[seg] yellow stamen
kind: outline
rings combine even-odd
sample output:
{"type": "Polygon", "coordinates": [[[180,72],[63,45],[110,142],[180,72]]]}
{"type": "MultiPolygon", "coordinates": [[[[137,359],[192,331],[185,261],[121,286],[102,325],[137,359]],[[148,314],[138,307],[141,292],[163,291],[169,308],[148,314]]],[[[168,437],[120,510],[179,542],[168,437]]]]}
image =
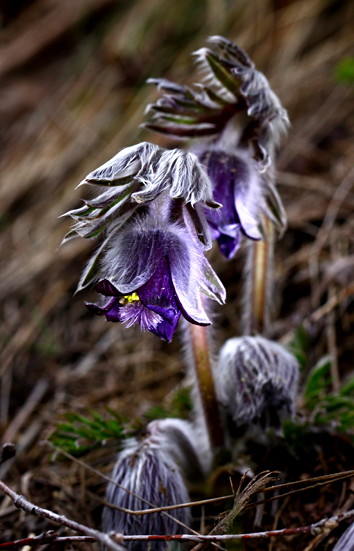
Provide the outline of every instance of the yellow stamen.
{"type": "Polygon", "coordinates": [[[139,302],[140,300],[140,299],[139,295],[135,292],[134,292],[129,295],[126,295],[122,297],[119,301],[120,304],[123,305],[130,304],[134,302],[139,302]]]}

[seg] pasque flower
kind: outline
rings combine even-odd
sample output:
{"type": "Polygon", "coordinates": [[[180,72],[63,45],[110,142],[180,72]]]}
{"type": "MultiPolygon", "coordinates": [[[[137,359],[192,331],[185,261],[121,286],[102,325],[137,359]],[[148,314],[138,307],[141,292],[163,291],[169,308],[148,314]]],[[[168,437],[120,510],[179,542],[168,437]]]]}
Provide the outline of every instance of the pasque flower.
{"type": "Polygon", "coordinates": [[[207,325],[211,323],[203,305],[202,293],[222,303],[225,297],[224,289],[220,281],[205,258],[197,241],[193,239],[186,229],[163,219],[155,218],[151,212],[131,221],[111,241],[102,258],[99,279],[96,285],[96,290],[110,299],[103,305],[87,304],[94,313],[105,315],[107,320],[121,322],[127,326],[139,325],[144,330],[148,330],[167,341],[171,340],[181,314],[190,322],[201,325],[207,325]]]}
{"type": "Polygon", "coordinates": [[[214,238],[218,240],[222,252],[228,257],[233,256],[238,247],[242,233],[253,240],[262,238],[261,213],[265,213],[279,228],[285,224],[285,215],[275,187],[272,167],[275,149],[289,122],[287,115],[263,74],[256,70],[254,64],[243,50],[222,37],[215,36],[210,38],[211,48],[204,48],[194,53],[204,73],[204,81],[195,89],[173,83],[163,79],[150,79],[150,82],[157,84],[165,93],[156,103],[149,105],[147,110],[152,118],[145,126],[153,130],[187,140],[194,139],[190,148],[194,151],[205,168],[213,184],[214,199],[224,205],[220,211],[207,213],[214,238]]]}
{"type": "Polygon", "coordinates": [[[121,151],[115,157],[87,176],[83,183],[93,184],[104,191],[83,206],[68,213],[76,222],[64,241],[77,236],[88,238],[103,236],[102,242],[90,260],[80,279],[78,291],[93,282],[97,291],[110,299],[102,304],[87,304],[90,309],[110,321],[121,322],[128,327],[138,324],[143,330],[147,330],[170,342],[181,314],[192,323],[203,325],[211,324],[204,308],[201,293],[222,303],[225,298],[225,289],[204,256],[204,251],[211,246],[210,230],[203,209],[214,209],[220,205],[213,200],[210,180],[194,154],[178,150],[167,150],[146,142],[121,151]]]}
{"type": "Polygon", "coordinates": [[[211,179],[214,183],[214,198],[224,206],[216,211],[210,210],[205,214],[210,225],[213,238],[217,240],[221,251],[227,258],[233,257],[239,246],[242,234],[252,239],[261,239],[262,235],[259,228],[259,207],[265,208],[262,191],[262,180],[252,161],[243,154],[233,155],[219,149],[215,149],[211,148],[200,152],[199,157],[201,162],[206,168],[211,179]]]}

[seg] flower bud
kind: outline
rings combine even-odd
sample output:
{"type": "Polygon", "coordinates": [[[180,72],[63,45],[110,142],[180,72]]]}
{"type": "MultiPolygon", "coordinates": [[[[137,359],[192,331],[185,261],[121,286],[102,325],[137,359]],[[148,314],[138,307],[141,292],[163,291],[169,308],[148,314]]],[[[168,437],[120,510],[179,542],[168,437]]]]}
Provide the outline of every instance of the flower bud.
{"type": "Polygon", "coordinates": [[[288,116],[264,75],[258,71],[249,56],[238,46],[219,36],[209,38],[210,47],[199,50],[194,54],[205,78],[194,89],[172,83],[163,79],[150,80],[165,92],[157,102],[149,106],[150,121],[145,125],[150,129],[188,140],[189,147],[196,154],[212,182],[214,199],[223,206],[217,211],[206,211],[206,216],[211,228],[212,236],[218,241],[221,252],[229,259],[234,255],[243,235],[251,239],[261,239],[263,234],[261,220],[263,214],[270,218],[280,232],[284,229],[286,220],[284,209],[274,184],[274,172],[273,168],[275,151],[289,124],[288,116]]]}
{"type": "MultiPolygon", "coordinates": [[[[135,440],[131,441],[119,455],[112,474],[112,480],[108,485],[106,493],[106,500],[113,505],[122,508],[136,511],[189,502],[188,493],[178,467],[173,460],[170,454],[163,449],[157,439],[152,437],[148,437],[140,443],[135,440]]],[[[190,521],[190,508],[181,508],[165,512],[159,512],[138,516],[106,506],[103,512],[103,530],[108,533],[113,532],[131,535],[148,534],[155,534],[159,535],[184,533],[185,529],[177,521],[188,525],[190,521]]],[[[128,551],[141,551],[145,549],[151,551],[163,551],[169,548],[167,542],[151,542],[147,543],[130,541],[127,545],[128,551]]]]}
{"type": "Polygon", "coordinates": [[[229,339],[223,346],[220,352],[216,376],[218,396],[228,415],[236,427],[247,426],[254,423],[258,423],[264,427],[279,428],[283,418],[294,414],[296,405],[299,371],[297,360],[279,344],[259,336],[253,337],[248,336],[229,339]]]}

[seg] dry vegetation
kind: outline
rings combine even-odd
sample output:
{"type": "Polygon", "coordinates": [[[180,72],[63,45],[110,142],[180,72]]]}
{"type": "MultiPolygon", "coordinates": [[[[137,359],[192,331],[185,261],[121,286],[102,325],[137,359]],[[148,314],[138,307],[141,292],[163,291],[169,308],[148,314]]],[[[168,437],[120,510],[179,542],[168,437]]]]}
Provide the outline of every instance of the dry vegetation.
{"type": "MultiPolygon", "coordinates": [[[[343,61],[349,56],[352,39],[350,0],[205,0],[170,2],[159,0],[24,0],[16,3],[4,1],[0,50],[1,188],[1,295],[0,431],[4,441],[15,441],[18,455],[1,466],[0,478],[40,505],[89,525],[99,525],[104,481],[73,461],[52,458],[52,450],[44,443],[67,412],[104,411],[108,408],[132,418],[141,417],[154,405],[169,407],[174,389],[183,381],[183,365],[177,336],[170,345],[158,341],[153,335],[134,332],[92,316],[82,304],[91,295],[72,296],[92,243],[75,240],[58,249],[69,222],[58,215],[80,205],[81,189],[74,189],[82,177],[124,147],[145,139],[167,145],[166,140],[139,129],[145,105],[157,97],[155,88],[144,85],[146,78],[162,76],[186,83],[191,77],[191,51],[200,48],[210,34],[222,34],[245,48],[268,78],[288,110],[293,128],[278,158],[278,187],[288,215],[288,231],[277,245],[274,337],[287,343],[298,325],[305,326],[309,343],[303,375],[325,354],[332,354],[332,391],[336,391],[350,375],[353,347],[354,198],[352,81],[346,75],[343,61]]],[[[268,447],[251,449],[248,461],[255,471],[280,469],[283,482],[350,469],[353,446],[350,436],[324,427],[304,437],[303,446],[286,447],[278,440],[268,447]]],[[[354,506],[348,480],[269,503],[262,512],[251,509],[240,524],[242,531],[300,526],[354,506]]],[[[218,311],[220,341],[237,333],[238,321],[242,255],[234,262],[226,263],[214,251],[213,262],[228,291],[228,305],[218,311]]],[[[5,541],[52,528],[47,521],[17,512],[6,497],[0,505],[0,540],[5,541]]],[[[261,544],[268,550],[310,549],[331,550],[344,525],[325,537],[301,536],[261,544]]],[[[114,457],[113,443],[85,455],[86,463],[108,474],[114,457]]],[[[219,475],[210,493],[230,492],[223,475],[219,475]]],[[[259,549],[258,544],[250,544],[244,549],[259,549]]],[[[93,544],[81,544],[80,549],[91,549],[93,544]]]]}

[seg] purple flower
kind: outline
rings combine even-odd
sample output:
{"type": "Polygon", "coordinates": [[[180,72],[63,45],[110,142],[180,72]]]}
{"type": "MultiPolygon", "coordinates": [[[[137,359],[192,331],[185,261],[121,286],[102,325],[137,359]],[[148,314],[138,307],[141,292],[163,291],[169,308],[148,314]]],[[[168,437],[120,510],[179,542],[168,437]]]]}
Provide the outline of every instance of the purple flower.
{"type": "Polygon", "coordinates": [[[186,140],[195,139],[193,149],[204,166],[213,185],[214,199],[224,207],[218,211],[206,211],[213,237],[218,240],[221,251],[227,258],[231,258],[237,250],[242,234],[253,239],[262,239],[261,214],[265,214],[281,230],[285,224],[285,214],[274,184],[274,174],[272,168],[276,148],[289,123],[286,112],[263,74],[256,70],[254,63],[242,49],[220,36],[214,36],[209,39],[211,47],[201,49],[194,54],[204,73],[203,82],[193,89],[161,79],[149,80],[165,92],[157,102],[148,106],[150,120],[145,126],[150,129],[186,140]]]}
{"type": "Polygon", "coordinates": [[[224,288],[202,253],[199,242],[190,235],[187,230],[179,225],[156,219],[150,214],[131,221],[110,242],[110,246],[103,256],[99,282],[96,285],[96,290],[110,299],[105,305],[87,304],[91,310],[100,315],[104,314],[109,321],[121,322],[128,327],[138,325],[144,330],[148,330],[167,341],[171,340],[178,323],[181,313],[189,322],[201,325],[207,325],[211,323],[203,305],[201,293],[222,303],[225,297],[224,288]]]}
{"type": "MultiPolygon", "coordinates": [[[[94,238],[103,236],[102,244],[92,257],[81,277],[77,290],[81,290],[96,280],[101,257],[112,239],[116,237],[132,219],[139,218],[142,214],[151,213],[168,224],[171,220],[186,228],[197,239],[204,250],[211,248],[212,244],[211,236],[204,209],[215,209],[221,206],[213,200],[212,184],[205,170],[195,154],[176,149],[168,150],[147,142],[144,142],[124,149],[103,165],[89,174],[81,184],[85,183],[94,185],[99,191],[97,196],[85,201],[84,206],[65,213],[73,218],[75,222],[70,232],[65,236],[63,243],[75,237],[94,238]]],[[[160,273],[164,272],[165,268],[161,266],[160,273]]]]}
{"type": "Polygon", "coordinates": [[[262,182],[252,160],[243,158],[239,155],[232,155],[217,149],[204,150],[199,155],[200,162],[205,166],[209,176],[214,185],[214,197],[216,201],[222,204],[222,208],[216,211],[208,210],[206,216],[211,228],[213,238],[218,241],[221,252],[228,258],[233,257],[239,246],[242,233],[252,239],[261,239],[262,236],[259,229],[259,212],[260,208],[266,209],[262,194],[262,182]]]}

